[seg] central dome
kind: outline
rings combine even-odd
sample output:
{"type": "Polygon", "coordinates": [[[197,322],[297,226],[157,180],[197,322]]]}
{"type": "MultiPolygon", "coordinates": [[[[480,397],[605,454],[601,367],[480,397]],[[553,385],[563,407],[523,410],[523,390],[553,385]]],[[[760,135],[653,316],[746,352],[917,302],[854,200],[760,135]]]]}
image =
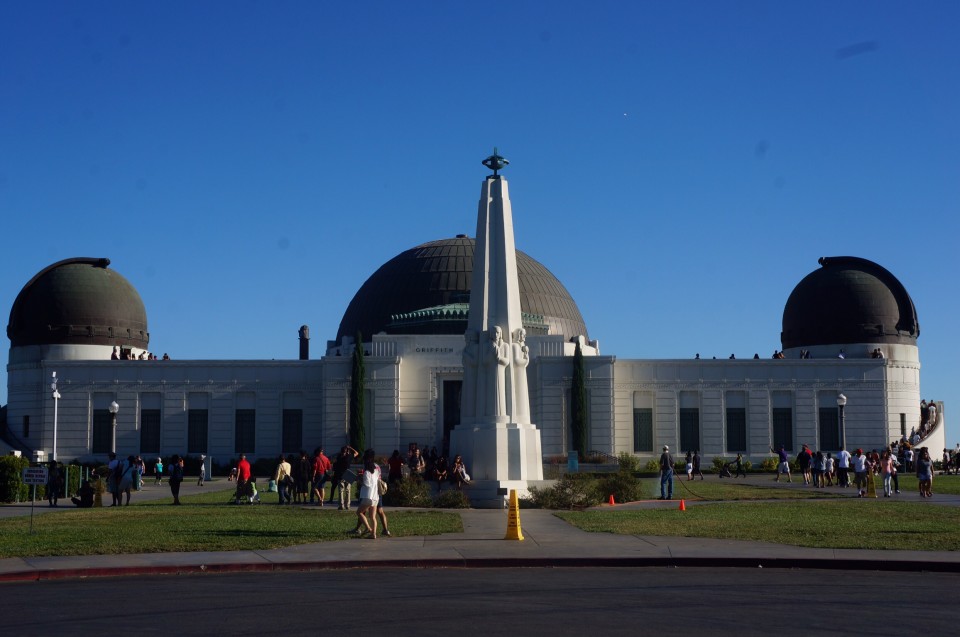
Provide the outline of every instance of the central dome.
{"type": "MultiPolygon", "coordinates": [[[[353,337],[359,330],[365,339],[380,332],[395,334],[463,334],[467,326],[465,307],[469,304],[475,245],[475,241],[463,234],[453,238],[429,242],[403,252],[380,267],[360,288],[350,303],[341,321],[337,336],[338,343],[345,336],[353,337]],[[400,316],[429,314],[442,319],[423,323],[400,320],[400,316]],[[429,309],[433,312],[422,313],[417,311],[429,309]]],[[[542,321],[546,333],[563,336],[567,339],[580,335],[587,337],[587,329],[577,305],[561,282],[540,263],[518,250],[516,254],[521,308],[533,321],[542,321]]]]}

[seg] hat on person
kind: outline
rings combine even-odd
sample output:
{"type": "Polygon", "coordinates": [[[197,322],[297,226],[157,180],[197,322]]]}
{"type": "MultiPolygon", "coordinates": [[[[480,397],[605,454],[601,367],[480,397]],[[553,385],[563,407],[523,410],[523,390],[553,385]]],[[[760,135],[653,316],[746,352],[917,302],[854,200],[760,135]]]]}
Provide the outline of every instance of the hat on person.
{"type": "Polygon", "coordinates": [[[663,448],[664,451],[669,451],[669,447],[666,445],[664,445],[663,448]]]}

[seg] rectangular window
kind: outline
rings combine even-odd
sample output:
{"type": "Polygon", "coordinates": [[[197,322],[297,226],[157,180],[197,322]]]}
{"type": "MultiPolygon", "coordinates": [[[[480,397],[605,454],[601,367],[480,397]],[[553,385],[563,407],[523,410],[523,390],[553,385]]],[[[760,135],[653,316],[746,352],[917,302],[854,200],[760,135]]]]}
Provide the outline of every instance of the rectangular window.
{"type": "Polygon", "coordinates": [[[283,409],[282,416],[282,451],[286,453],[294,453],[300,450],[303,446],[302,442],[303,436],[303,413],[301,409],[283,409]]]}
{"type": "Polygon", "coordinates": [[[188,453],[193,454],[206,454],[208,449],[208,409],[188,409],[188,428],[187,437],[188,453]]]}
{"type": "Polygon", "coordinates": [[[30,415],[23,415],[23,438],[25,439],[29,438],[30,434],[30,415]]]}
{"type": "Polygon", "coordinates": [[[746,437],[746,409],[742,407],[728,407],[726,410],[726,449],[729,451],[743,452],[747,450],[746,437]]]}
{"type": "Polygon", "coordinates": [[[255,409],[235,409],[235,453],[255,453],[255,409]]]}
{"type": "Polygon", "coordinates": [[[832,406],[830,407],[821,407],[818,413],[819,435],[819,447],[825,451],[830,450],[839,450],[840,446],[839,421],[838,407],[832,406]]]}
{"type": "Polygon", "coordinates": [[[654,448],[653,431],[653,410],[650,408],[634,408],[633,429],[634,427],[634,452],[653,452],[654,448]]]}
{"type": "Polygon", "coordinates": [[[112,417],[110,413],[107,409],[95,409],[93,413],[92,442],[91,452],[95,454],[105,454],[112,451],[112,417]]]}
{"type": "Polygon", "coordinates": [[[679,408],[679,414],[680,436],[680,451],[699,451],[700,444],[699,408],[679,408]]]}
{"type": "Polygon", "coordinates": [[[774,407],[772,411],[773,449],[778,450],[782,445],[786,451],[792,451],[793,447],[793,431],[792,408],[780,408],[774,407]]]}
{"type": "Polygon", "coordinates": [[[160,409],[145,409],[141,408],[140,415],[140,453],[159,454],[161,441],[161,414],[160,409]]]}
{"type": "Polygon", "coordinates": [[[907,433],[906,426],[906,413],[900,413],[900,428],[902,437],[906,437],[907,433]]]}

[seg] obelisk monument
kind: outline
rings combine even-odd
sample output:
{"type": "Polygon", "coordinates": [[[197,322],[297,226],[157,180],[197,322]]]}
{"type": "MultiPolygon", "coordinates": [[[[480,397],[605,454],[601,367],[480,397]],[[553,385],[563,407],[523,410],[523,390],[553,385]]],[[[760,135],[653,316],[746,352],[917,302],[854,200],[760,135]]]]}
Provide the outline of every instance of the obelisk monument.
{"type": "Polygon", "coordinates": [[[498,489],[511,488],[526,491],[526,482],[543,480],[540,431],[531,423],[527,376],[530,354],[521,320],[521,310],[511,206],[507,181],[499,173],[509,162],[495,152],[482,163],[494,172],[484,180],[479,203],[466,344],[463,355],[464,371],[461,405],[461,422],[451,434],[451,453],[461,453],[473,481],[496,481],[498,489]]]}

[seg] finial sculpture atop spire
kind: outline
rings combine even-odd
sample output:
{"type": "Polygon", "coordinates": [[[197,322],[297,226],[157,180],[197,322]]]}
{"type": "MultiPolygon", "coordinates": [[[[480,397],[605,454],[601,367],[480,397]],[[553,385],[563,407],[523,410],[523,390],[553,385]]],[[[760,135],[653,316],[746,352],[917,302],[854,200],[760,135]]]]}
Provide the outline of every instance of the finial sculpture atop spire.
{"type": "Polygon", "coordinates": [[[492,178],[498,178],[498,171],[501,170],[510,163],[508,160],[498,154],[497,148],[495,147],[492,155],[482,161],[482,164],[493,171],[492,178]]]}

